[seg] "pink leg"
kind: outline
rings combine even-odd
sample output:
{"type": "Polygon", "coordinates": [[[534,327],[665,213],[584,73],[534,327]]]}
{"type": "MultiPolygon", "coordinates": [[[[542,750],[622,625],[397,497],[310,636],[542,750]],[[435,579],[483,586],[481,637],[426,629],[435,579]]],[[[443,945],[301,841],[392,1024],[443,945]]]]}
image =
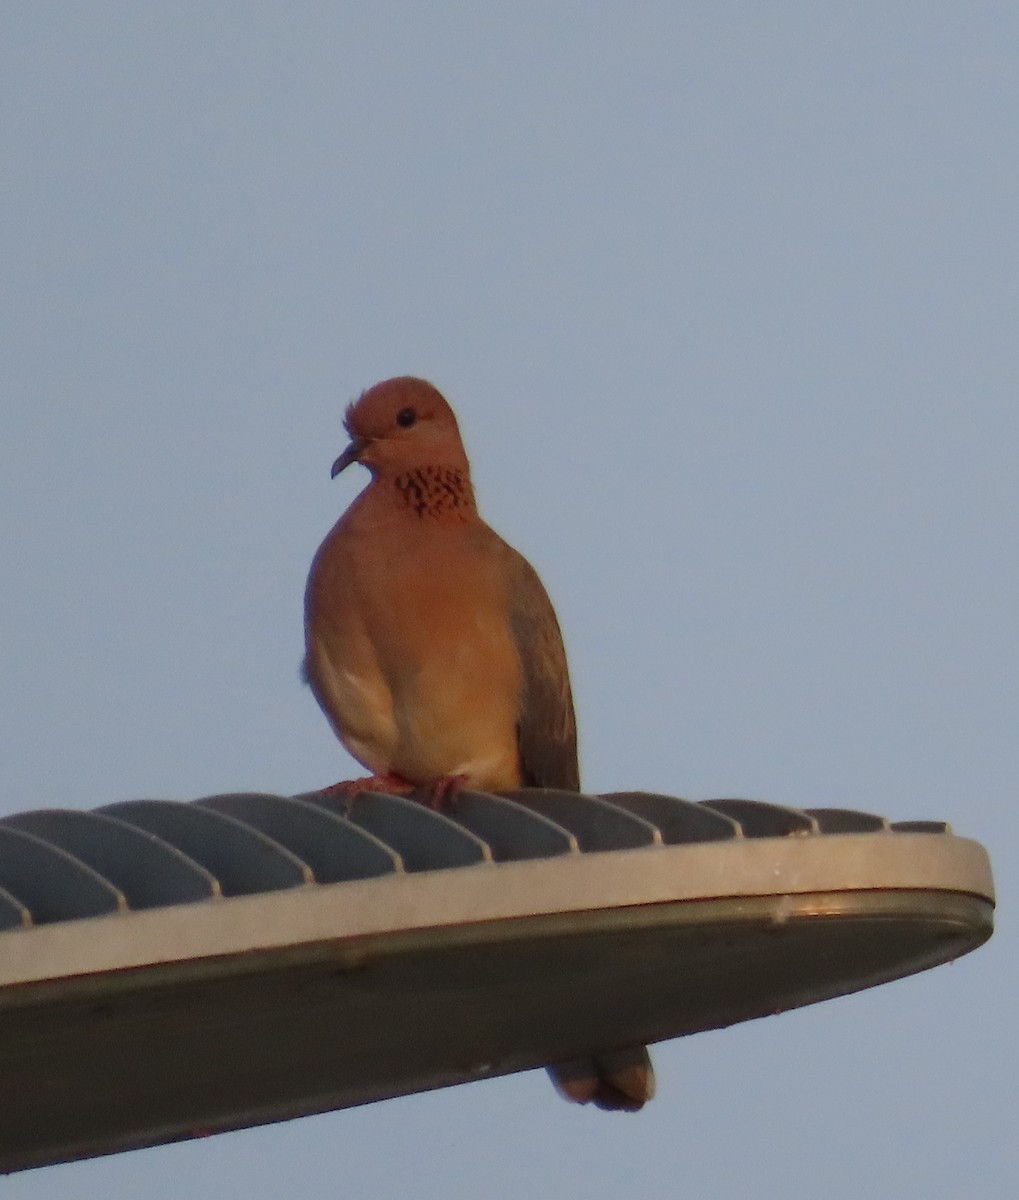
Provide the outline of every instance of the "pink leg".
{"type": "Polygon", "coordinates": [[[449,808],[454,804],[457,796],[465,787],[469,780],[467,775],[456,775],[444,776],[417,790],[412,794],[412,798],[418,800],[427,807],[439,812],[449,808]]]}

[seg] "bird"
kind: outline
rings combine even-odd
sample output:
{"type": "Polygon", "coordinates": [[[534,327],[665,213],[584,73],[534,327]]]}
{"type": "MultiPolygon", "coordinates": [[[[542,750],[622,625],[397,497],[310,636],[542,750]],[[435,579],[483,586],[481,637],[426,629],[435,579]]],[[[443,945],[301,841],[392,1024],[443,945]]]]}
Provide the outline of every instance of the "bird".
{"type": "MultiPolygon", "coordinates": [[[[565,648],[554,608],[533,566],[480,518],[457,418],[443,395],[424,379],[403,375],[374,384],[346,409],[344,424],[350,442],[332,465],[333,478],[357,462],[369,469],[371,480],[333,526],[313,558],[306,589],[304,677],[341,743],[371,775],[335,785],[344,795],[383,791],[409,794],[438,809],[451,805],[460,790],[512,791],[525,786],[580,791],[576,722],[565,648]]],[[[636,1111],[654,1094],[654,1073],[645,1047],[636,1047],[549,1066],[555,1086],[565,1098],[609,1109],[636,1111]]]]}

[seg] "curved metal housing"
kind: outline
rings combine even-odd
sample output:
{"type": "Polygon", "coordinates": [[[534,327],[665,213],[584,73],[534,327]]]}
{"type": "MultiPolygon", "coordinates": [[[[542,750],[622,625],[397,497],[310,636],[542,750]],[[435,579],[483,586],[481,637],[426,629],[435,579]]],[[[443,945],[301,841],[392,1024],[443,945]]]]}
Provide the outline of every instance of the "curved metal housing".
{"type": "Polygon", "coordinates": [[[992,932],[993,886],[985,850],[936,821],[891,822],[865,811],[824,808],[802,810],[734,798],[697,803],[644,791],[600,795],[528,790],[505,795],[463,792],[446,813],[434,812],[407,798],[368,792],[349,802],[328,793],[223,795],[188,802],[128,800],[91,812],[46,809],[0,819],[0,1078],[0,1169],[9,1171],[337,1108],[722,1026],[873,986],[950,960],[979,946],[992,932]]]}

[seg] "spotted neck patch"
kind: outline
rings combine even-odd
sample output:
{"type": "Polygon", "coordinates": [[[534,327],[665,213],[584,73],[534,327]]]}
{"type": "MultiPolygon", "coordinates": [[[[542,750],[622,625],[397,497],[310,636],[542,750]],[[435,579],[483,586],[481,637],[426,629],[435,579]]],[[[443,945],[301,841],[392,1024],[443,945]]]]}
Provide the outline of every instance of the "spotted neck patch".
{"type": "Polygon", "coordinates": [[[465,516],[476,511],[473,489],[469,477],[463,470],[449,467],[426,466],[399,475],[394,480],[396,488],[402,499],[402,506],[410,509],[420,517],[465,516]]]}

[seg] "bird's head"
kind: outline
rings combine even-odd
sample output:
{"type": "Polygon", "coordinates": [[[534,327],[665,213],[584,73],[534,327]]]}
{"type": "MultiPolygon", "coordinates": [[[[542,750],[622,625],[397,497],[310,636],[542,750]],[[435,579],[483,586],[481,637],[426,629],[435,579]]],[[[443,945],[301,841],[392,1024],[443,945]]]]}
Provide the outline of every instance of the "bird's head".
{"type": "Polygon", "coordinates": [[[376,476],[382,473],[403,472],[424,466],[442,466],[467,471],[468,465],[455,416],[443,396],[428,381],[408,376],[386,380],[368,389],[347,409],[344,424],[351,439],[350,444],[333,464],[331,474],[333,478],[353,462],[360,462],[376,476]]]}

